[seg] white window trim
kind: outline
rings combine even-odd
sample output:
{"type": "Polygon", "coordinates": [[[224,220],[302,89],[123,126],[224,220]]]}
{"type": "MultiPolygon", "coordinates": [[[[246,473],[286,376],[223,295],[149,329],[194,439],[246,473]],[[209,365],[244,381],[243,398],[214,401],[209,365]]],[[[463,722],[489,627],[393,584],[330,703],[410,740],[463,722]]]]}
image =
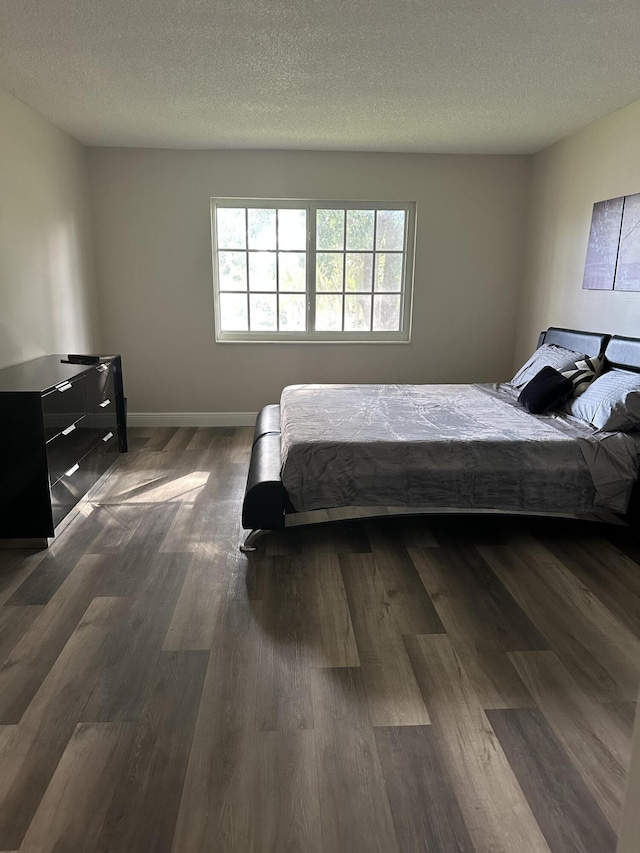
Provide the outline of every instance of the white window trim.
{"type": "Polygon", "coordinates": [[[224,197],[211,197],[211,227],[215,328],[215,339],[217,343],[358,343],[362,344],[381,343],[410,343],[411,337],[414,274],[414,255],[416,228],[416,203],[412,202],[288,199],[267,199],[224,197]],[[216,236],[216,207],[253,207],[307,209],[307,332],[224,331],[220,329],[220,313],[218,279],[218,252],[216,236]],[[333,332],[312,330],[315,314],[315,273],[316,237],[312,222],[318,209],[397,210],[406,210],[402,303],[401,307],[402,327],[400,331],[389,332],[371,331],[356,332],[352,331],[333,332]]]}

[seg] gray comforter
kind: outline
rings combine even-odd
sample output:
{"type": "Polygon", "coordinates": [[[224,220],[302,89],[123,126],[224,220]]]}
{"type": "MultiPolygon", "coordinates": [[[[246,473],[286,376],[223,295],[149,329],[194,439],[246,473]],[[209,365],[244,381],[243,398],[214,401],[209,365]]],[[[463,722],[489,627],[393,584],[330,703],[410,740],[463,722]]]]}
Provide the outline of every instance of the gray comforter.
{"type": "Polygon", "coordinates": [[[561,414],[534,416],[516,404],[516,391],[508,385],[302,385],[286,387],[281,397],[282,481],[296,510],[301,511],[344,506],[376,506],[491,509],[513,511],[584,514],[600,508],[624,513],[638,469],[639,437],[616,433],[601,433],[574,418],[561,414]]]}

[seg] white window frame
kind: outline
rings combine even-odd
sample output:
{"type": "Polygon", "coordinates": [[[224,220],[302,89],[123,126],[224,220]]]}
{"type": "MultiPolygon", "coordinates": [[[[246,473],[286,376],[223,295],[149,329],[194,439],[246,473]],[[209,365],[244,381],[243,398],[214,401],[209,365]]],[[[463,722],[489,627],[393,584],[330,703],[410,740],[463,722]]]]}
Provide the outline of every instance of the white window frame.
{"type": "Polygon", "coordinates": [[[365,201],[282,199],[211,198],[211,221],[215,332],[215,342],[223,343],[410,343],[411,335],[414,267],[414,253],[416,226],[416,202],[365,201]],[[218,207],[239,208],[272,208],[307,209],[307,262],[306,266],[307,328],[306,332],[225,331],[220,328],[220,310],[218,276],[218,253],[216,229],[216,211],[218,207]],[[400,310],[401,330],[392,332],[372,331],[317,331],[313,328],[315,320],[316,272],[316,211],[325,209],[362,210],[405,210],[405,241],[400,310]]]}

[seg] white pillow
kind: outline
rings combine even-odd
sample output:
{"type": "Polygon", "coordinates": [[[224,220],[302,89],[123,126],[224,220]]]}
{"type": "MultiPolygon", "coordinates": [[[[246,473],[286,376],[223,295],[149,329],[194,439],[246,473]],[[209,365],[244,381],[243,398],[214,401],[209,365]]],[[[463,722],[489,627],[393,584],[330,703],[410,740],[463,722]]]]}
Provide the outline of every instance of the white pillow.
{"type": "Polygon", "coordinates": [[[623,370],[613,369],[606,372],[588,386],[584,393],[570,401],[567,407],[568,413],[592,424],[598,429],[611,432],[616,431],[627,432],[640,429],[640,374],[623,370]]]}
{"type": "Polygon", "coordinates": [[[514,376],[510,383],[516,388],[522,388],[539,373],[543,367],[550,366],[560,372],[574,367],[575,363],[586,358],[584,353],[580,353],[552,344],[542,344],[514,376]]]}

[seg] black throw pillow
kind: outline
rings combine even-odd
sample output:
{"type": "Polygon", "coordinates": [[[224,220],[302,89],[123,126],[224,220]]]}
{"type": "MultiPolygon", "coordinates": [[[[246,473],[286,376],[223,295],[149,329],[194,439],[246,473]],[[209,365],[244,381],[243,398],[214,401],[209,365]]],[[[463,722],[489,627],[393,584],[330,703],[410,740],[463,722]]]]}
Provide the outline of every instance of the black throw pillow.
{"type": "Polygon", "coordinates": [[[573,393],[574,387],[572,381],[564,376],[557,370],[550,366],[545,366],[523,388],[517,401],[533,414],[540,414],[552,407],[561,404],[573,393]]]}

